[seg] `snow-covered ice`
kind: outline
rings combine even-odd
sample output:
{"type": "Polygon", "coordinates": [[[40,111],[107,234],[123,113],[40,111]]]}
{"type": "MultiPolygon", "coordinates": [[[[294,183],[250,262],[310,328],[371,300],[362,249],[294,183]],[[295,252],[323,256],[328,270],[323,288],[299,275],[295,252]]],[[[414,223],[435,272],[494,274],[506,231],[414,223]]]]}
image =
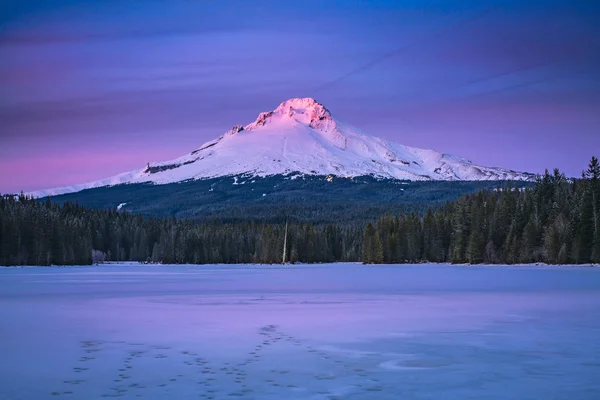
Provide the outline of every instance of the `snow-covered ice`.
{"type": "Polygon", "coordinates": [[[0,268],[0,399],[94,399],[118,397],[125,399],[391,399],[600,399],[600,267],[475,267],[436,265],[396,266],[365,266],[354,264],[300,266],[156,266],[112,265],[93,267],[39,268],[0,268]]]}

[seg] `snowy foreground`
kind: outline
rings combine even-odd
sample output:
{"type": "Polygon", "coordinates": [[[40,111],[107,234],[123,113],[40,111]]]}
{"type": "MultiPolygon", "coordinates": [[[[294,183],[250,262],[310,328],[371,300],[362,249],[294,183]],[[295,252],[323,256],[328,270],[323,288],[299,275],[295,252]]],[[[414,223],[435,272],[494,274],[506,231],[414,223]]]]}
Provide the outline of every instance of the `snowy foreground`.
{"type": "Polygon", "coordinates": [[[0,268],[0,399],[93,399],[117,397],[127,399],[391,399],[600,399],[600,268],[558,267],[455,267],[435,265],[403,266],[370,266],[338,264],[294,267],[250,266],[117,266],[53,268],[0,268]]]}

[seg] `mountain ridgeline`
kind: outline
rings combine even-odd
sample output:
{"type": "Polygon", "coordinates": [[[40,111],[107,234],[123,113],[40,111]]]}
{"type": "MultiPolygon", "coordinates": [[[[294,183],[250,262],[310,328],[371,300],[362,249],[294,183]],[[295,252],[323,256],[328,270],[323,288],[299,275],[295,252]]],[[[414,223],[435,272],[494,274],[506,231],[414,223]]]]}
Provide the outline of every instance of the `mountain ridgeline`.
{"type": "MultiPolygon", "coordinates": [[[[552,174],[547,172],[530,188],[507,185],[499,189],[485,189],[465,195],[424,213],[416,212],[388,213],[371,222],[316,223],[289,220],[286,252],[291,262],[310,262],[359,261],[370,263],[423,262],[484,263],[600,263],[600,165],[595,157],[579,179],[569,180],[556,169],[552,174]]],[[[118,210],[89,209],[69,202],[58,204],[50,199],[38,200],[23,195],[0,197],[0,265],[52,265],[90,264],[94,261],[131,261],[173,263],[276,263],[282,262],[285,222],[234,221],[199,221],[145,217],[118,210]]]]}
{"type": "MultiPolygon", "coordinates": [[[[125,184],[150,183],[160,185],[232,176],[266,177],[275,175],[320,176],[333,175],[346,178],[372,176],[385,179],[419,181],[533,181],[536,175],[502,168],[477,165],[464,158],[436,151],[411,147],[366,134],[336,118],[329,110],[312,98],[294,98],[283,102],[274,110],[260,113],[255,121],[245,125],[236,125],[231,129],[187,154],[174,160],[149,163],[141,168],[97,181],[28,193],[36,198],[78,192],[83,190],[125,184]]],[[[402,132],[395,132],[395,136],[400,136],[402,132]]]]}

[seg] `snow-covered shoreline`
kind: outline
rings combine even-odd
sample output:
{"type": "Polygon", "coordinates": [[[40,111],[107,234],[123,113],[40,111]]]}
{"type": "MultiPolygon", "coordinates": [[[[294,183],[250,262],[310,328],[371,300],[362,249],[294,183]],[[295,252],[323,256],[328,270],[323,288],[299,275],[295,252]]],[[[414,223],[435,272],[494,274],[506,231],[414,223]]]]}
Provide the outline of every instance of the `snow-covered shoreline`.
{"type": "Polygon", "coordinates": [[[100,264],[78,265],[55,265],[45,266],[41,265],[11,266],[12,265],[4,266],[0,265],[0,268],[81,268],[100,267],[104,268],[117,267],[184,267],[207,268],[235,269],[246,268],[271,268],[276,269],[309,268],[340,267],[341,266],[349,267],[353,266],[370,267],[390,267],[399,266],[408,267],[408,266],[417,268],[424,265],[430,265],[450,267],[479,268],[578,268],[599,268],[600,264],[558,264],[536,263],[506,264],[463,264],[441,263],[405,263],[383,264],[364,264],[360,262],[311,263],[279,264],[242,263],[238,264],[170,264],[154,263],[132,262],[106,262],[100,264]]]}

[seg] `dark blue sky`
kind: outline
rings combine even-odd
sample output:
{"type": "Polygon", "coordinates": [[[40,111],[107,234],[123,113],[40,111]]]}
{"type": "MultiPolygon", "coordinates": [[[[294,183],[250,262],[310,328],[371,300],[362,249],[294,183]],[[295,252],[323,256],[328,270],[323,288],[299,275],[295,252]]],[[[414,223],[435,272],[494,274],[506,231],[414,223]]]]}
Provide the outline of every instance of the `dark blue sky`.
{"type": "Polygon", "coordinates": [[[576,176],[593,154],[600,155],[600,7],[588,2],[546,1],[301,1],[112,1],[3,1],[0,24],[0,191],[30,190],[90,181],[135,168],[148,162],[178,157],[235,125],[251,122],[259,112],[275,108],[281,101],[293,97],[315,97],[341,119],[369,133],[408,145],[457,154],[482,164],[535,172],[556,166],[576,176]]]}

